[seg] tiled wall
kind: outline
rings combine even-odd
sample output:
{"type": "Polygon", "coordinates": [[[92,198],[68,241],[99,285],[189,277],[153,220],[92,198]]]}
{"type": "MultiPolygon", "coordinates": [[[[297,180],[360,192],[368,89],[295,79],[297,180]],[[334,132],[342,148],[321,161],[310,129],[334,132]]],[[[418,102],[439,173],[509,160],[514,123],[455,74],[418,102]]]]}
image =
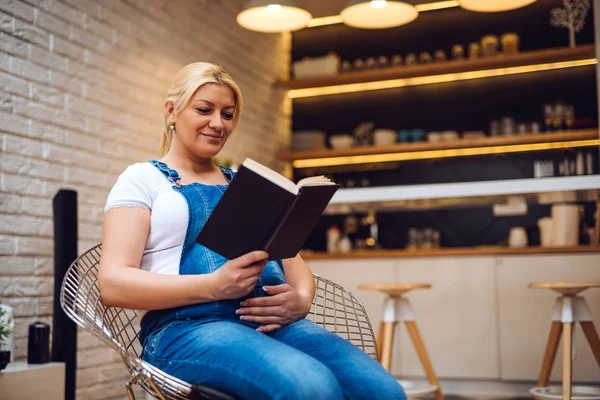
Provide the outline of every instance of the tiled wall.
{"type": "MultiPolygon", "coordinates": [[[[290,53],[290,36],[252,33],[237,26],[235,17],[244,4],[242,0],[0,0],[0,186],[0,293],[4,293],[4,302],[14,307],[16,316],[16,359],[26,358],[28,325],[35,321],[51,322],[53,283],[53,243],[52,198],[60,188],[75,189],[79,196],[79,253],[101,240],[104,201],[117,176],[131,163],[158,157],[164,96],[174,74],[180,67],[195,61],[215,62],[225,67],[239,84],[244,94],[246,107],[240,124],[221,155],[238,163],[248,156],[280,170],[286,168],[275,160],[275,151],[289,141],[291,105],[283,91],[272,86],[275,78],[287,76],[290,53]]],[[[124,398],[125,369],[116,355],[86,333],[80,331],[78,346],[78,399],[103,399],[124,398]]]]}

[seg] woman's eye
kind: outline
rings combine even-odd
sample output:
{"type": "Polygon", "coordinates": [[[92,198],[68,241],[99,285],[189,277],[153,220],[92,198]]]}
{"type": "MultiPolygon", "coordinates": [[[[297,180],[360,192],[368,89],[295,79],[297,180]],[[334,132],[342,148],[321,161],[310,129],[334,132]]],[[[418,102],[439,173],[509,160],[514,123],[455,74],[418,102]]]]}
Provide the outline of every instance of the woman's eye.
{"type": "Polygon", "coordinates": [[[212,110],[205,108],[197,108],[197,109],[199,112],[204,114],[212,112],[210,111],[212,110]]]}
{"type": "Polygon", "coordinates": [[[232,115],[234,114],[228,113],[223,113],[222,115],[224,119],[228,120],[232,120],[234,116],[232,115]]]}

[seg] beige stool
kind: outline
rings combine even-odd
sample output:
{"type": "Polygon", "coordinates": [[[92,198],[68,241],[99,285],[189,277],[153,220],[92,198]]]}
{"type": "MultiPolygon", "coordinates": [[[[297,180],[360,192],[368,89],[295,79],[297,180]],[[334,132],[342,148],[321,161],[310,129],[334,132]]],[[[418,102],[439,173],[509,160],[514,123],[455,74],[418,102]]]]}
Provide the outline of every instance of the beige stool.
{"type": "Polygon", "coordinates": [[[385,293],[387,296],[385,303],[384,310],[377,339],[377,344],[379,356],[379,361],[384,368],[389,372],[391,370],[393,341],[395,329],[398,322],[404,322],[406,326],[421,363],[425,371],[427,378],[430,383],[425,390],[415,388],[416,390],[412,393],[410,387],[404,387],[408,397],[415,397],[429,394],[436,393],[436,400],[443,400],[444,397],[435,374],[426,349],[418,329],[414,311],[408,299],[402,295],[414,289],[427,289],[431,288],[431,284],[361,284],[358,288],[364,290],[376,290],[385,293]]]}
{"type": "MultiPolygon", "coordinates": [[[[587,289],[594,287],[600,287],[600,282],[584,282],[580,283],[568,282],[555,282],[553,283],[529,283],[528,288],[534,288],[551,289],[562,294],[556,300],[553,312],[551,328],[539,378],[537,387],[529,391],[535,398],[551,398],[550,393],[546,389],[561,337],[563,333],[562,396],[562,400],[572,400],[572,335],[574,331],[573,324],[579,322],[588,341],[598,365],[600,366],[600,340],[593,324],[591,312],[584,298],[577,294],[587,289]]],[[[600,393],[589,393],[581,394],[587,399],[600,399],[600,393]]]]}

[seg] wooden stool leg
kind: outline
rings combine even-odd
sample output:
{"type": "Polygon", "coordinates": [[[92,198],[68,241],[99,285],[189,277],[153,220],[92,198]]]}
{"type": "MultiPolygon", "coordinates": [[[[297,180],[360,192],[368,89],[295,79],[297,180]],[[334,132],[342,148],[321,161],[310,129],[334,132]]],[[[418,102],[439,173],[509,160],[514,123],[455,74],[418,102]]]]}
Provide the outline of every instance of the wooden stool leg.
{"type": "Polygon", "coordinates": [[[395,329],[397,322],[382,322],[381,324],[382,336],[380,358],[380,363],[389,373],[391,370],[392,352],[393,342],[395,329]]]}
{"type": "Polygon", "coordinates": [[[559,321],[553,321],[551,327],[549,336],[543,361],[539,379],[538,382],[538,387],[547,387],[549,379],[555,359],[559,344],[562,331],[562,323],[559,321]]]}
{"type": "Polygon", "coordinates": [[[600,339],[592,321],[581,321],[580,323],[587,339],[590,345],[593,354],[599,367],[600,367],[600,339]]]}
{"type": "Polygon", "coordinates": [[[382,347],[383,338],[384,326],[384,321],[380,321],[379,331],[378,332],[376,341],[378,357],[378,361],[381,361],[382,347]]]}
{"type": "Polygon", "coordinates": [[[429,381],[432,385],[435,385],[439,388],[436,392],[436,400],[444,400],[440,385],[435,374],[426,349],[417,326],[416,321],[405,321],[407,328],[418,355],[427,377],[429,381]]]}
{"type": "Polygon", "coordinates": [[[562,383],[562,400],[571,400],[571,390],[572,368],[572,333],[573,323],[569,322],[565,322],[563,325],[563,360],[562,383]]]}

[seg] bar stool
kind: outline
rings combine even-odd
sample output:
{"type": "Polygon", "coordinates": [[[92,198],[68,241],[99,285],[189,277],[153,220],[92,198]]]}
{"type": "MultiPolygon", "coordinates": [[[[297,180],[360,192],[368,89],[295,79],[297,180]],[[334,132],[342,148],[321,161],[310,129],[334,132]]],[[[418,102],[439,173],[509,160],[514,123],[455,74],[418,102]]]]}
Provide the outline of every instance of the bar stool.
{"type": "Polygon", "coordinates": [[[416,323],[415,313],[409,301],[404,294],[414,289],[431,289],[431,284],[362,284],[357,287],[363,290],[377,290],[387,295],[377,339],[377,344],[380,363],[389,373],[391,369],[393,340],[395,329],[398,322],[404,322],[406,326],[416,351],[430,384],[424,387],[409,384],[403,385],[408,398],[425,396],[436,393],[436,400],[443,400],[444,396],[441,389],[416,323]]]}
{"type": "Polygon", "coordinates": [[[529,288],[551,289],[562,294],[556,300],[553,312],[551,328],[539,378],[537,387],[529,390],[535,399],[556,399],[571,400],[576,398],[595,399],[600,399],[600,390],[590,387],[580,387],[577,393],[572,396],[572,355],[574,324],[579,322],[589,343],[596,361],[600,368],[600,340],[593,324],[591,312],[584,298],[578,294],[586,289],[600,286],[600,282],[541,282],[528,284],[529,288]],[[563,339],[562,396],[547,387],[550,375],[555,359],[561,336],[564,332],[563,339]]]}

